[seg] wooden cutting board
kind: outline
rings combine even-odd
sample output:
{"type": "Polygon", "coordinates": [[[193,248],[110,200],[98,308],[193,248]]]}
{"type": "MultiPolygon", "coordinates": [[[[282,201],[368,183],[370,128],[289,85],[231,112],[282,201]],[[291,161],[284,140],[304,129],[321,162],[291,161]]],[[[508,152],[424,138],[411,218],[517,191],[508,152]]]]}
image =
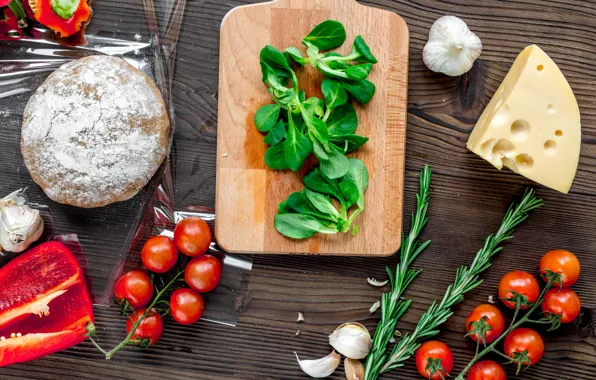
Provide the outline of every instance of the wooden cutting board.
{"type": "MultiPolygon", "coordinates": [[[[217,150],[216,207],[215,235],[218,243],[225,251],[240,253],[296,253],[309,254],[378,256],[391,255],[397,251],[401,243],[407,91],[409,32],[406,23],[395,13],[358,4],[355,0],[279,0],[266,3],[237,7],[226,15],[221,26],[217,150]],[[255,128],[253,117],[259,107],[272,101],[261,79],[259,52],[267,43],[281,50],[289,46],[296,46],[306,53],[300,41],[317,24],[328,19],[336,19],[346,26],[347,40],[338,52],[348,54],[355,36],[361,33],[378,60],[368,79],[376,85],[376,94],[366,106],[356,105],[359,121],[357,133],[370,137],[369,142],[349,156],[363,159],[369,171],[369,185],[365,198],[365,211],[355,220],[360,229],[359,234],[317,235],[301,241],[285,238],[275,230],[273,221],[279,204],[291,193],[303,189],[301,178],[315,163],[313,158],[299,173],[274,171],[265,167],[264,156],[267,146],[263,141],[264,136],[255,128]]],[[[300,87],[306,90],[307,96],[322,96],[319,90],[322,76],[311,67],[298,69],[300,87]]]]}

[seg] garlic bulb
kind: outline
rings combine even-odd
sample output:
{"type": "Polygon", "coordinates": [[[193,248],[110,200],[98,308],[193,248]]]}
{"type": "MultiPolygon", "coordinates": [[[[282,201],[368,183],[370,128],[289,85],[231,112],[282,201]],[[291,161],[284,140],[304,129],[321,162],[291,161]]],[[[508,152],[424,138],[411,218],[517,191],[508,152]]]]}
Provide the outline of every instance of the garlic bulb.
{"type": "Polygon", "coordinates": [[[354,359],[346,358],[344,361],[344,366],[346,378],[348,380],[364,380],[365,368],[361,361],[354,359]]]}
{"type": "Polygon", "coordinates": [[[294,352],[297,360],[301,368],[305,373],[313,378],[322,378],[330,376],[338,367],[341,359],[341,356],[334,351],[326,356],[320,359],[314,360],[300,360],[296,352],[294,352]]]}
{"type": "Polygon", "coordinates": [[[453,16],[443,16],[436,21],[432,26],[429,33],[429,39],[423,50],[423,59],[426,66],[431,70],[435,72],[440,72],[450,76],[459,76],[469,71],[472,67],[474,62],[479,56],[482,50],[482,44],[480,40],[474,33],[470,31],[466,23],[457,17],[453,16]]]}
{"type": "Polygon", "coordinates": [[[367,356],[372,346],[372,339],[366,327],[359,323],[355,322],[351,322],[340,325],[329,337],[329,344],[333,347],[340,353],[350,359],[362,359],[367,356]]]}
{"type": "Polygon", "coordinates": [[[22,252],[32,243],[39,239],[43,232],[44,227],[43,222],[38,210],[32,209],[24,203],[27,202],[23,196],[24,190],[20,189],[12,193],[0,200],[0,245],[3,250],[14,252],[22,252]]]}

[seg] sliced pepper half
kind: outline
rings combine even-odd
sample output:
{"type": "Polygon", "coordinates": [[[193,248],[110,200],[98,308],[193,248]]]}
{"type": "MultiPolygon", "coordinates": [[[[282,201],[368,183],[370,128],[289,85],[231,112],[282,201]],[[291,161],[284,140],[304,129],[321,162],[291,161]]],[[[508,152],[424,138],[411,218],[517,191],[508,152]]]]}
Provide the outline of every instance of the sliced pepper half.
{"type": "Polygon", "coordinates": [[[48,242],[34,248],[13,260],[0,269],[0,367],[12,364],[32,360],[74,346],[86,338],[86,325],[94,321],[92,304],[79,262],[68,248],[59,242],[48,242]]]}
{"type": "Polygon", "coordinates": [[[79,31],[90,19],[92,15],[92,11],[87,0],[27,0],[34,13],[35,18],[42,24],[48,27],[58,34],[62,37],[67,37],[72,35],[79,31]]]}

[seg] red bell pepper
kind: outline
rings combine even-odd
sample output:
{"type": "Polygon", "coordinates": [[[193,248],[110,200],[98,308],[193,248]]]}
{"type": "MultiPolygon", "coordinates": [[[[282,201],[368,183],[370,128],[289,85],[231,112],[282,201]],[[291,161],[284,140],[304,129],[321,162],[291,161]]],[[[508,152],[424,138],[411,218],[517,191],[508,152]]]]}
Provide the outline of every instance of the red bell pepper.
{"type": "Polygon", "coordinates": [[[67,37],[73,35],[88,23],[92,16],[92,12],[91,8],[86,0],[29,0],[28,2],[34,13],[34,17],[42,24],[48,27],[62,37],[67,37]]]}
{"type": "Polygon", "coordinates": [[[48,242],[40,245],[19,256],[0,269],[0,367],[15,363],[28,361],[69,348],[83,341],[86,337],[86,326],[94,321],[92,304],[81,268],[75,256],[61,242],[48,242]]]}

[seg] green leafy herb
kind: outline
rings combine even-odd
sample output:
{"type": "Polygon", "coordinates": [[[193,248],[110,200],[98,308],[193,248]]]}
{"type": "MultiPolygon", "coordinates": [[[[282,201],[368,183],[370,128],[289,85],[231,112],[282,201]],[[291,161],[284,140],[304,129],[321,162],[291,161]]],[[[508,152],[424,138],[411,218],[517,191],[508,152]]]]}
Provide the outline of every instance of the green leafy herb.
{"type": "Polygon", "coordinates": [[[320,220],[310,215],[290,213],[285,214],[276,214],[274,218],[274,224],[276,229],[285,236],[296,239],[308,238],[316,233],[324,233],[331,234],[339,232],[334,227],[330,227],[320,222],[320,220]]]}
{"type": "Polygon", "coordinates": [[[338,148],[343,150],[346,154],[354,151],[358,148],[366,143],[370,138],[354,134],[350,134],[348,135],[342,135],[338,136],[332,135],[330,137],[330,142],[338,148]]]}
{"type": "Polygon", "coordinates": [[[306,159],[312,152],[312,145],[311,141],[297,130],[290,116],[288,127],[287,137],[284,141],[284,158],[289,168],[294,171],[298,171],[301,167],[306,159]]]}
{"type": "Polygon", "coordinates": [[[261,107],[255,114],[254,119],[255,125],[259,131],[263,132],[267,132],[271,130],[276,124],[279,118],[280,111],[281,107],[277,104],[269,104],[261,107]]]}
{"type": "Polygon", "coordinates": [[[264,137],[264,142],[269,145],[274,145],[280,142],[285,138],[286,134],[286,127],[283,120],[279,120],[275,126],[271,128],[265,138],[264,137]]]}
{"type": "Polygon", "coordinates": [[[334,145],[328,145],[328,149],[326,151],[327,155],[327,159],[325,159],[318,157],[320,161],[320,169],[323,174],[327,177],[331,179],[336,179],[344,176],[348,171],[350,166],[349,159],[345,156],[343,151],[338,148],[334,145]]]}
{"type": "Polygon", "coordinates": [[[327,20],[318,25],[303,39],[303,43],[307,46],[315,46],[320,50],[324,51],[336,48],[342,45],[346,38],[346,32],[344,27],[340,22],[333,20],[327,20]]]}
{"type": "Polygon", "coordinates": [[[356,131],[358,124],[358,117],[353,105],[348,103],[335,108],[330,114],[326,122],[328,129],[330,135],[345,135],[352,134],[356,131]]]}
{"type": "Polygon", "coordinates": [[[285,160],[284,155],[284,143],[280,142],[268,148],[265,154],[264,160],[266,165],[272,169],[283,170],[287,170],[289,167],[285,160]]]}
{"type": "Polygon", "coordinates": [[[331,110],[337,107],[345,104],[348,100],[348,96],[345,90],[342,85],[338,82],[328,78],[324,78],[322,82],[321,89],[325,98],[325,102],[328,109],[331,110]]]}

